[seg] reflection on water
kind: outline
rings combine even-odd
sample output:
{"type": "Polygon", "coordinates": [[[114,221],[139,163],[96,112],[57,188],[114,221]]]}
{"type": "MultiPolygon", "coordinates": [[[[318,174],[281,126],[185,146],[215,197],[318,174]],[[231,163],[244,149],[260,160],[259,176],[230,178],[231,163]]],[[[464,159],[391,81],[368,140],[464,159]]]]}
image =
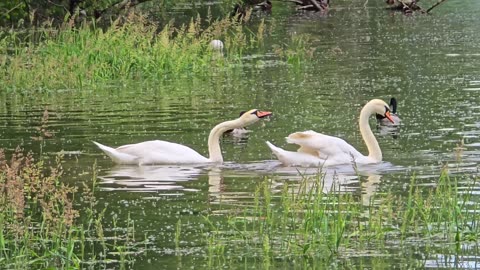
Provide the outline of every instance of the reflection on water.
{"type": "Polygon", "coordinates": [[[428,269],[432,268],[439,269],[480,269],[480,263],[478,259],[478,250],[474,247],[461,247],[464,249],[464,253],[471,253],[471,255],[464,255],[462,256],[458,255],[436,254],[432,254],[431,258],[427,259],[424,266],[428,269]]]}
{"type": "Polygon", "coordinates": [[[400,125],[381,125],[377,124],[377,129],[379,133],[380,136],[390,136],[394,139],[398,139],[400,132],[400,125]]]}
{"type": "Polygon", "coordinates": [[[251,197],[252,190],[246,192],[235,191],[226,183],[225,179],[242,179],[246,180],[263,175],[269,179],[273,193],[281,192],[286,181],[292,189],[300,187],[300,183],[305,179],[307,188],[315,184],[316,177],[320,177],[323,184],[323,192],[329,192],[333,190],[337,192],[352,192],[360,189],[363,203],[368,204],[370,198],[374,193],[380,181],[382,172],[394,170],[400,171],[387,163],[376,165],[365,165],[361,167],[355,167],[347,165],[324,169],[318,168],[307,168],[283,167],[276,160],[246,164],[240,164],[228,163],[224,165],[193,166],[183,165],[179,166],[173,165],[141,166],[122,166],[118,165],[99,175],[101,190],[118,192],[122,191],[139,192],[178,191],[200,192],[200,190],[187,187],[190,181],[197,181],[204,175],[208,180],[208,195],[210,203],[234,204],[242,199],[251,197]],[[359,179],[364,177],[366,180],[359,179]]]}
{"type": "Polygon", "coordinates": [[[184,188],[181,182],[196,180],[201,173],[202,169],[194,167],[169,165],[155,166],[133,166],[117,165],[103,175],[99,175],[101,187],[102,190],[109,191],[124,191],[147,192],[166,190],[178,190],[195,191],[193,190],[184,188]]]}

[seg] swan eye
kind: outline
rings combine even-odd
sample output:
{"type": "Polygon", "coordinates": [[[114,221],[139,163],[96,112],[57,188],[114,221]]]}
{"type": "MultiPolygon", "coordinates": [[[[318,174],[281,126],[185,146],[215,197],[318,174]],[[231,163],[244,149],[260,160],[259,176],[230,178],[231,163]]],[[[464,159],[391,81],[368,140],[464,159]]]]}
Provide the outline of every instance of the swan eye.
{"type": "Polygon", "coordinates": [[[390,111],[389,107],[385,106],[385,113],[389,112],[390,111]]]}

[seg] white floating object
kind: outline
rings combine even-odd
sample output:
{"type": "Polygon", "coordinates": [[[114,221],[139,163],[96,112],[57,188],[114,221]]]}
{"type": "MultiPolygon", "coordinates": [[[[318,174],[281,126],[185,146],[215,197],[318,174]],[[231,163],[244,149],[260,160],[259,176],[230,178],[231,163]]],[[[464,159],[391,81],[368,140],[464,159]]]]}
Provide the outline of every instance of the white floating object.
{"type": "Polygon", "coordinates": [[[220,40],[212,40],[209,45],[213,50],[221,51],[223,50],[224,46],[223,42],[220,40]]]}

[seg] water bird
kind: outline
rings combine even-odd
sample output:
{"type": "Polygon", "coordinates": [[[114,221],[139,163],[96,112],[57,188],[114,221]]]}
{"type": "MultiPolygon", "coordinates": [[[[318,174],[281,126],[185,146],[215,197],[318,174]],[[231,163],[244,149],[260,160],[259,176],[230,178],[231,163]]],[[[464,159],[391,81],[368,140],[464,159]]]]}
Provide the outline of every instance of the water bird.
{"type": "Polygon", "coordinates": [[[391,111],[390,115],[393,121],[393,123],[388,119],[382,115],[380,114],[376,114],[376,118],[379,124],[382,125],[389,126],[396,125],[400,125],[401,120],[397,114],[397,101],[395,97],[392,97],[390,100],[390,107],[391,111]]]}
{"type": "Polygon", "coordinates": [[[369,117],[373,114],[377,113],[382,115],[393,122],[390,113],[390,109],[387,103],[379,99],[372,99],[361,109],[359,121],[360,132],[369,152],[368,156],[363,155],[351,145],[340,138],[326,135],[312,131],[296,132],[289,135],[286,139],[288,143],[296,144],[300,146],[297,152],[291,151],[287,151],[274,145],[268,141],[266,142],[276,157],[286,166],[302,166],[306,167],[313,166],[327,166],[345,164],[352,162],[360,164],[378,163],[382,161],[382,153],[378,143],[369,125],[369,117]]]}
{"type": "Polygon", "coordinates": [[[209,43],[210,48],[215,51],[221,51],[219,52],[223,51],[224,45],[224,43],[220,40],[215,40],[217,39],[213,40],[209,43]]]}
{"type": "MultiPolygon", "coordinates": [[[[237,128],[228,130],[223,134],[228,134],[233,136],[234,137],[245,137],[245,134],[249,133],[250,131],[244,127],[240,127],[242,128],[237,128]]],[[[239,115],[240,118],[245,112],[247,111],[241,111],[239,115]]]]}
{"type": "Polygon", "coordinates": [[[194,150],[186,146],[180,144],[159,140],[147,141],[135,144],[124,145],[117,148],[106,146],[94,141],[99,148],[117,164],[143,165],[146,164],[186,164],[209,163],[223,163],[223,158],[220,147],[220,136],[226,131],[231,129],[240,128],[254,123],[265,117],[272,115],[272,112],[253,109],[243,114],[242,116],[234,120],[222,122],[214,127],[211,131],[208,138],[208,143],[209,157],[204,157],[194,150]]]}

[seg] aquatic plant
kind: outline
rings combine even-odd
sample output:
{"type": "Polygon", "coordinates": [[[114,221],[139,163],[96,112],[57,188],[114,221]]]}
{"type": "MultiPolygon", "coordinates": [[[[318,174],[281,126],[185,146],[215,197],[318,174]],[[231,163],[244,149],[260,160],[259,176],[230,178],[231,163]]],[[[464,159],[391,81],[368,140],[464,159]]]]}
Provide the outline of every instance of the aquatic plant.
{"type": "Polygon", "coordinates": [[[94,195],[95,180],[92,187],[85,185],[80,198],[81,204],[74,200],[77,188],[66,185],[60,180],[62,175],[61,159],[58,157],[53,167],[48,168],[43,161],[35,161],[32,154],[24,155],[18,147],[9,161],[5,158],[5,153],[0,150],[0,268],[5,269],[59,268],[64,269],[78,269],[86,265],[101,265],[110,260],[110,264],[118,258],[119,264],[133,263],[133,259],[126,254],[141,252],[133,236],[126,235],[118,236],[113,244],[105,242],[102,224],[104,209],[100,211],[96,208],[96,199],[94,195]],[[80,208],[83,214],[80,218],[80,208]]]}
{"type": "Polygon", "coordinates": [[[299,68],[302,64],[306,62],[306,59],[311,59],[315,52],[316,48],[312,47],[310,39],[307,35],[293,35],[289,44],[278,45],[274,45],[274,51],[281,59],[285,59],[286,62],[294,67],[299,68]]]}
{"type": "Polygon", "coordinates": [[[94,23],[84,24],[77,28],[65,24],[62,28],[54,28],[47,24],[42,30],[29,32],[21,35],[17,33],[6,33],[0,40],[0,81],[9,90],[28,90],[90,88],[107,84],[122,85],[130,81],[144,80],[159,81],[171,76],[179,77],[194,74],[212,74],[220,68],[236,68],[231,64],[241,62],[244,51],[255,47],[267,33],[262,22],[257,33],[246,29],[242,24],[228,18],[215,21],[208,17],[209,26],[203,27],[203,21],[200,17],[192,18],[190,22],[179,27],[175,27],[171,23],[161,27],[150,21],[142,15],[132,13],[124,19],[112,22],[112,26],[106,29],[99,28],[94,23]],[[209,43],[214,39],[225,40],[226,54],[210,49],[209,43]]]}
{"type": "Polygon", "coordinates": [[[240,261],[254,260],[263,266],[278,264],[279,260],[288,263],[293,261],[325,267],[342,260],[349,261],[341,254],[358,252],[358,250],[378,250],[382,254],[392,246],[407,248],[412,245],[434,246],[440,243],[461,243],[467,241],[476,241],[480,235],[478,205],[469,203],[476,183],[476,179],[468,179],[467,188],[459,192],[457,185],[457,178],[452,178],[445,169],[440,175],[438,183],[433,187],[418,186],[413,175],[408,194],[396,195],[391,192],[378,193],[372,196],[368,204],[360,202],[355,194],[342,192],[334,186],[330,192],[324,193],[324,175],[320,174],[314,177],[305,177],[300,183],[286,182],[280,194],[275,194],[271,186],[272,180],[267,178],[259,184],[255,193],[253,206],[244,208],[241,212],[233,211],[226,223],[211,221],[214,217],[206,216],[207,224],[211,227],[205,233],[208,252],[208,264],[212,267],[234,265],[240,261]]]}

